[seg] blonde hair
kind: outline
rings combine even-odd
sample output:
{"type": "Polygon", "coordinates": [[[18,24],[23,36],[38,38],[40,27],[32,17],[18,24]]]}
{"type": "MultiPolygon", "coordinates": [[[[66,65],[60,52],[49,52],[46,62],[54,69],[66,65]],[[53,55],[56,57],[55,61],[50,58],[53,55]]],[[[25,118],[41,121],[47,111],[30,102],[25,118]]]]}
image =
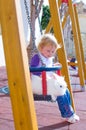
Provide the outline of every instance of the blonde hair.
{"type": "Polygon", "coordinates": [[[44,34],[41,38],[39,43],[38,44],[38,50],[41,51],[41,49],[45,46],[51,46],[49,45],[54,46],[55,46],[56,49],[61,48],[61,47],[58,43],[55,37],[51,34],[44,34]]]}

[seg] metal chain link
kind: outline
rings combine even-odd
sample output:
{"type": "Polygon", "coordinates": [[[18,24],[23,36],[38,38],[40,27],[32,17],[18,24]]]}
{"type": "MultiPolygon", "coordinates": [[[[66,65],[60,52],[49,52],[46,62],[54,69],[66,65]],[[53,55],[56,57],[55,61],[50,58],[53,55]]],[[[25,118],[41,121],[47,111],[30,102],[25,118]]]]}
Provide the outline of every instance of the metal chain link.
{"type": "Polygon", "coordinates": [[[39,16],[38,5],[37,0],[35,0],[35,7],[38,18],[39,25],[41,34],[42,34],[42,29],[41,22],[39,16]]]}
{"type": "Polygon", "coordinates": [[[26,12],[28,23],[29,24],[31,33],[32,41],[33,47],[35,44],[35,38],[33,32],[31,21],[30,14],[27,4],[27,2],[28,1],[24,0],[24,3],[26,12]]]}
{"type": "Polygon", "coordinates": [[[31,22],[30,13],[27,5],[27,1],[25,0],[24,1],[24,3],[27,17],[28,23],[30,27],[31,34],[32,40],[32,50],[31,57],[32,57],[34,52],[38,54],[41,62],[44,67],[45,65],[42,60],[39,54],[39,52],[35,44],[35,39],[33,31],[31,22]]]}

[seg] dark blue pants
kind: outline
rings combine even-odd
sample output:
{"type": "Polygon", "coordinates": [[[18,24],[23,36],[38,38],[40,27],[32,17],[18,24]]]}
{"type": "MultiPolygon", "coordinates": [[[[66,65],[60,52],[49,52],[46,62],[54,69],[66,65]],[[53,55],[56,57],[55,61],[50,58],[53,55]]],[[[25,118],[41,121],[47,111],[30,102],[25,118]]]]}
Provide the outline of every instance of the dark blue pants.
{"type": "Polygon", "coordinates": [[[72,116],[74,113],[74,111],[71,104],[71,99],[70,94],[68,89],[67,89],[64,95],[60,96],[58,96],[56,100],[58,103],[59,109],[61,113],[61,116],[65,118],[72,116]]]}

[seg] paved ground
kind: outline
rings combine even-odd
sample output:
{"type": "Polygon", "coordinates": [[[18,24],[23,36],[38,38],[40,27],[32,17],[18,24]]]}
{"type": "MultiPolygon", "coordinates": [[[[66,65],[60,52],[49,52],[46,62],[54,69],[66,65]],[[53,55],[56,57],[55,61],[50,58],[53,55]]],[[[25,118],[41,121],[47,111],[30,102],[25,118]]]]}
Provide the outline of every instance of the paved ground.
{"type": "MultiPolygon", "coordinates": [[[[45,101],[34,101],[36,110],[38,125],[39,130],[85,130],[86,128],[86,101],[85,103],[86,97],[86,92],[82,92],[80,91],[79,78],[74,77],[70,79],[73,87],[74,103],[75,101],[76,112],[80,117],[80,121],[74,124],[70,124],[65,121],[65,120],[61,118],[58,108],[57,104],[45,101]]],[[[12,113],[11,104],[9,95],[4,94],[0,93],[0,130],[15,130],[14,125],[14,123],[12,113]]],[[[0,87],[6,86],[8,84],[7,80],[6,71],[4,67],[1,67],[0,70],[0,87]]]]}

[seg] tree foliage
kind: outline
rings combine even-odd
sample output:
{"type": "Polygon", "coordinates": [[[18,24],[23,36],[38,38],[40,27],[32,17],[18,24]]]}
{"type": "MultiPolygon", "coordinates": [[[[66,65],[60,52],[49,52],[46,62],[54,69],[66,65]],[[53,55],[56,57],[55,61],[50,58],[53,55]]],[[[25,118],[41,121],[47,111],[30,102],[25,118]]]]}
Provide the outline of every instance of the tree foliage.
{"type": "Polygon", "coordinates": [[[41,20],[41,25],[43,30],[46,28],[49,22],[51,16],[50,13],[50,9],[48,5],[46,6],[42,5],[44,6],[42,8],[43,12],[41,20]]]}

